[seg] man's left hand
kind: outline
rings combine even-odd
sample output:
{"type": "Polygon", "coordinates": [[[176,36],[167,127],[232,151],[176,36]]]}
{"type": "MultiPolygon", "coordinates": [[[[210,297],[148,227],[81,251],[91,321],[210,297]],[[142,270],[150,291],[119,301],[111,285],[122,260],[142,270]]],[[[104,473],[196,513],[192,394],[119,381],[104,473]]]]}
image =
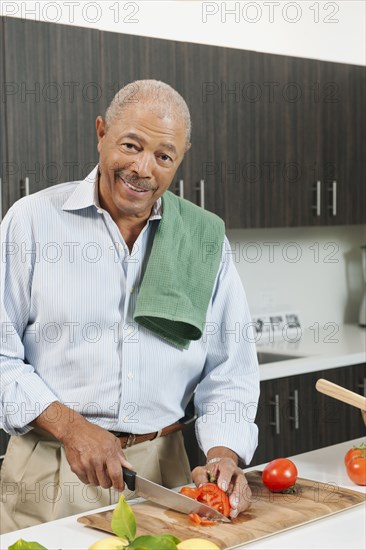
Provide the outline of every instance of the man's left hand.
{"type": "Polygon", "coordinates": [[[198,487],[203,484],[209,482],[212,477],[216,478],[218,487],[227,493],[229,497],[231,509],[230,518],[236,518],[238,514],[248,509],[251,503],[252,493],[242,469],[238,467],[235,461],[229,457],[223,457],[219,462],[215,462],[202,467],[196,467],[192,472],[192,477],[193,481],[198,487]]]}

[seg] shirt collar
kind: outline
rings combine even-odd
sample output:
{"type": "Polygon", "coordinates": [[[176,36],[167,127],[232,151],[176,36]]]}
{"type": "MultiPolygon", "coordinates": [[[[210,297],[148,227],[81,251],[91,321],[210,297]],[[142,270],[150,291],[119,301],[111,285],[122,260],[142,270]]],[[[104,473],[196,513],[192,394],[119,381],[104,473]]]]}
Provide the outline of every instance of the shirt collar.
{"type": "MultiPolygon", "coordinates": [[[[78,210],[93,206],[98,209],[100,209],[98,190],[98,164],[76,187],[72,194],[70,196],[65,202],[62,207],[63,210],[71,210],[69,211],[78,210]]],[[[160,196],[153,206],[149,220],[161,219],[162,215],[162,201],[160,196]]]]}

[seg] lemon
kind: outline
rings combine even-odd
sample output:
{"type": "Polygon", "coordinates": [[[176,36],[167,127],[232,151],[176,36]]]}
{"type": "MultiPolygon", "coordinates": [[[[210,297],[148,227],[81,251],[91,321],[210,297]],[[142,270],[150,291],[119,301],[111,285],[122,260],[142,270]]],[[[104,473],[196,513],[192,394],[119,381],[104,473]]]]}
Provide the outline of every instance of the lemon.
{"type": "Polygon", "coordinates": [[[98,541],[91,546],[90,546],[88,550],[121,550],[127,547],[129,543],[127,539],[125,539],[113,536],[111,536],[98,541]]]}
{"type": "Polygon", "coordinates": [[[198,538],[193,538],[184,540],[177,545],[178,550],[220,550],[220,548],[214,543],[206,539],[198,538]]]}

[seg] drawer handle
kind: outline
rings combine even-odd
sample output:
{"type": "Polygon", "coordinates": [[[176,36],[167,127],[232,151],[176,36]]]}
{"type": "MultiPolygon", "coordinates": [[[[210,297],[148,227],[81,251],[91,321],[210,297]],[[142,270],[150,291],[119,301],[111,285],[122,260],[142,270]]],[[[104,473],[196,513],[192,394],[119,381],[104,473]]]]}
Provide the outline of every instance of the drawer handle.
{"type": "Polygon", "coordinates": [[[296,430],[299,429],[299,404],[298,391],[299,390],[295,389],[293,395],[294,396],[289,396],[289,401],[293,401],[293,416],[289,416],[289,419],[294,422],[294,427],[296,430]]]}
{"type": "Polygon", "coordinates": [[[316,214],[318,217],[321,216],[321,182],[319,179],[316,184],[316,204],[312,206],[313,207],[311,208],[316,210],[316,214]]]}
{"type": "Polygon", "coordinates": [[[196,186],[196,191],[199,191],[200,198],[199,202],[199,206],[204,209],[205,207],[205,182],[202,178],[198,186],[196,186]]]}
{"type": "Polygon", "coordinates": [[[329,191],[333,192],[332,193],[332,204],[328,207],[331,211],[333,216],[336,216],[337,214],[337,181],[333,181],[331,187],[329,187],[329,191]]]}
{"type": "Polygon", "coordinates": [[[276,394],[274,400],[269,401],[270,405],[274,406],[274,421],[270,421],[269,423],[270,425],[275,427],[275,431],[276,435],[280,435],[280,399],[279,394],[276,394]]]}

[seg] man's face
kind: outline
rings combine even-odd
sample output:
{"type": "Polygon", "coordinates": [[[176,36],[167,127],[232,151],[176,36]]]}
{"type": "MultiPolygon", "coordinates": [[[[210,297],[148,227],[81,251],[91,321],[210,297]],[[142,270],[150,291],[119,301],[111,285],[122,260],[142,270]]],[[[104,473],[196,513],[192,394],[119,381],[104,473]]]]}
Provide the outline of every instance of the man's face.
{"type": "Polygon", "coordinates": [[[107,131],[105,122],[102,117],[97,117],[96,124],[98,138],[99,166],[101,173],[99,187],[100,205],[107,209],[115,221],[128,217],[142,219],[147,219],[150,215],[153,204],[168,188],[184,156],[186,145],[186,133],[183,121],[176,116],[160,118],[142,102],[127,108],[118,119],[113,120],[107,131]]]}

